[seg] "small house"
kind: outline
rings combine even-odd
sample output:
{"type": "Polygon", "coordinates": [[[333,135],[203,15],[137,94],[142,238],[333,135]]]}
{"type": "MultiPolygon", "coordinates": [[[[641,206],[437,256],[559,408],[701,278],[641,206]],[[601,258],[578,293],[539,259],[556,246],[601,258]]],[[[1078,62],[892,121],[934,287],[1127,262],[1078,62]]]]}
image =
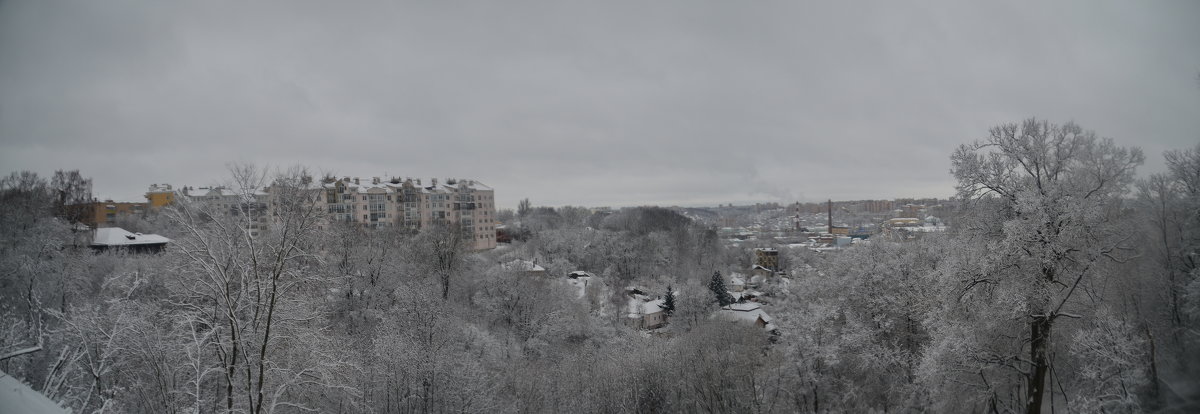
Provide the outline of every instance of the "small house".
{"type": "Polygon", "coordinates": [[[627,312],[625,320],[626,324],[637,329],[655,329],[663,326],[666,322],[666,317],[662,305],[666,302],[662,299],[651,299],[643,297],[639,296],[630,298],[627,307],[627,312]]]}
{"type": "Polygon", "coordinates": [[[743,274],[737,273],[731,273],[729,280],[726,285],[726,290],[732,293],[735,292],[741,292],[745,290],[746,284],[746,279],[743,274]]]}
{"type": "Polygon", "coordinates": [[[752,274],[756,277],[767,277],[774,276],[776,272],[772,269],[765,267],[761,265],[754,265],[751,270],[752,270],[752,274]]]}
{"type": "Polygon", "coordinates": [[[726,321],[740,323],[748,323],[768,331],[774,334],[778,334],[778,329],[772,322],[772,318],[765,312],[761,308],[760,303],[750,302],[742,302],[725,306],[713,314],[713,318],[726,321]]]}
{"type": "Polygon", "coordinates": [[[655,329],[664,326],[667,321],[667,317],[664,311],[665,300],[661,298],[654,298],[645,294],[644,290],[631,286],[625,289],[628,298],[624,323],[628,326],[638,329],[655,329]]]}
{"type": "Polygon", "coordinates": [[[578,290],[578,297],[583,298],[586,294],[588,285],[594,276],[593,274],[583,271],[574,271],[568,274],[567,281],[568,284],[574,287],[578,290]]]}

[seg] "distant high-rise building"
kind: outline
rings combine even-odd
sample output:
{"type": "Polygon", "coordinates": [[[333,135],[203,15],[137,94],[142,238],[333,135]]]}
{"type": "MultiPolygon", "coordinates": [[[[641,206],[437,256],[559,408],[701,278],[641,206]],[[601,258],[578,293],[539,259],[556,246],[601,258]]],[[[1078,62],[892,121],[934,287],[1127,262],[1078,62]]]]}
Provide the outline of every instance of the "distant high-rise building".
{"type": "MultiPolygon", "coordinates": [[[[496,212],[493,189],[477,181],[462,179],[431,180],[425,186],[420,179],[327,177],[312,190],[321,210],[326,213],[329,222],[352,223],[376,227],[389,226],[400,226],[416,230],[441,225],[457,228],[468,234],[471,239],[468,244],[477,251],[496,247],[496,212]]],[[[278,196],[272,186],[245,195],[223,187],[184,188],[184,192],[178,194],[165,184],[153,186],[147,194],[151,207],[169,204],[177,196],[205,203],[212,214],[229,215],[250,215],[256,217],[250,230],[254,236],[270,227],[272,198],[278,196]]]]}
{"type": "Polygon", "coordinates": [[[321,198],[331,221],[349,222],[375,226],[400,226],[416,229],[440,225],[457,227],[472,237],[471,246],[478,251],[496,247],[496,212],[493,189],[475,180],[457,179],[447,179],[439,183],[437,179],[431,179],[426,186],[420,180],[392,178],[386,180],[376,177],[369,179],[344,177],[339,179],[329,178],[320,183],[325,194],[321,198]]]}

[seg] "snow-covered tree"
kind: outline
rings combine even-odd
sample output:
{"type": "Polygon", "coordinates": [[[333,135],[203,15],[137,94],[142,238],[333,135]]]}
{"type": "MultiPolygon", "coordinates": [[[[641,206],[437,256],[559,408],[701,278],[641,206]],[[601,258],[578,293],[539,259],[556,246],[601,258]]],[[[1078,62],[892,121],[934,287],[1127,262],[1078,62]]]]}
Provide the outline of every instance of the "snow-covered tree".
{"type": "Polygon", "coordinates": [[[86,204],[92,201],[92,180],[82,176],[78,170],[65,171],[57,170],[52,178],[50,186],[53,193],[55,210],[57,215],[72,223],[77,223],[84,220],[93,214],[91,206],[86,204]]]}
{"type": "Polygon", "coordinates": [[[661,306],[665,315],[670,316],[674,313],[675,309],[675,298],[673,286],[667,285],[666,292],[663,297],[664,302],[661,306]]]}
{"type": "Polygon", "coordinates": [[[517,216],[521,217],[525,217],[529,213],[531,209],[531,204],[530,199],[526,198],[519,201],[517,211],[517,216]]]}
{"type": "Polygon", "coordinates": [[[1143,407],[1138,395],[1150,382],[1148,371],[1149,347],[1133,327],[1111,314],[1109,309],[1101,309],[1093,318],[1086,328],[1079,331],[1071,338],[1070,355],[1079,361],[1078,388],[1072,397],[1072,408],[1081,412],[1128,413],[1141,412],[1143,407]]]}
{"type": "MultiPolygon", "coordinates": [[[[1196,147],[1184,150],[1171,150],[1164,154],[1169,170],[1169,183],[1178,195],[1179,202],[1175,210],[1175,233],[1167,237],[1175,242],[1173,269],[1179,276],[1178,284],[1188,286],[1183,289],[1191,291],[1200,291],[1200,250],[1200,143],[1196,147]]],[[[1190,317],[1188,331],[1192,339],[1200,341],[1200,330],[1196,328],[1200,323],[1200,312],[1194,311],[1200,308],[1200,296],[1188,295],[1185,307],[1191,311],[1187,312],[1190,317]]]]}
{"type": "Polygon", "coordinates": [[[328,280],[319,270],[318,243],[324,213],[317,202],[319,194],[304,171],[296,169],[275,175],[252,166],[233,166],[230,188],[234,193],[234,206],[219,207],[201,200],[180,200],[178,207],[168,213],[184,232],[171,249],[180,269],[171,288],[181,310],[195,314],[195,329],[207,338],[208,366],[220,368],[220,387],[216,391],[224,411],[271,412],[281,407],[310,408],[315,394],[305,394],[305,390],[343,390],[338,374],[339,358],[332,354],[328,339],[320,334],[325,320],[318,298],[324,295],[328,280]]]}
{"type": "MultiPolygon", "coordinates": [[[[948,268],[946,283],[953,285],[943,323],[937,327],[930,362],[947,356],[940,352],[959,353],[956,364],[960,374],[944,379],[973,386],[985,404],[1033,413],[1042,411],[1048,389],[1056,327],[1061,319],[1085,317],[1091,303],[1080,298],[1093,282],[1107,278],[1112,264],[1133,257],[1129,230],[1121,225],[1121,201],[1143,156],[1139,149],[1121,147],[1072,123],[1059,125],[1036,119],[993,127],[985,140],[959,147],[952,156],[952,170],[965,213],[958,223],[956,263],[948,268]]],[[[949,401],[958,397],[942,394],[949,401]]],[[[953,386],[940,389],[952,393],[953,386]]]]}
{"type": "Polygon", "coordinates": [[[715,301],[719,306],[727,306],[735,302],[735,300],[726,288],[724,280],[719,271],[715,271],[707,286],[711,293],[714,295],[715,301]]]}
{"type": "Polygon", "coordinates": [[[411,261],[422,264],[425,270],[436,277],[440,288],[440,294],[443,300],[448,300],[452,283],[459,275],[464,268],[465,258],[469,252],[471,241],[471,233],[464,229],[457,223],[446,225],[437,225],[424,228],[413,242],[413,249],[414,255],[410,257],[411,261]]]}

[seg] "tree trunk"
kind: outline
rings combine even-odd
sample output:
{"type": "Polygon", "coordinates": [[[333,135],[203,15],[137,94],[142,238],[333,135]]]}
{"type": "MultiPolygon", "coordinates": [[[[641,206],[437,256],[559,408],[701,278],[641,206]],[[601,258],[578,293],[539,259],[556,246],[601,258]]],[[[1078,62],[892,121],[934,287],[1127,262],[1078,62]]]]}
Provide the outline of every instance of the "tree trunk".
{"type": "Polygon", "coordinates": [[[1031,330],[1030,359],[1033,364],[1033,371],[1030,377],[1027,398],[1028,403],[1026,413],[1041,413],[1043,398],[1043,391],[1046,387],[1046,379],[1049,368],[1049,361],[1047,353],[1052,320],[1047,315],[1035,316],[1030,326],[1031,330]]]}
{"type": "Polygon", "coordinates": [[[450,284],[450,277],[449,272],[447,269],[441,276],[441,294],[443,301],[448,300],[448,296],[450,284]]]}
{"type": "Polygon", "coordinates": [[[1150,383],[1148,393],[1150,398],[1149,405],[1150,408],[1158,407],[1160,402],[1160,396],[1159,381],[1157,368],[1156,347],[1155,340],[1147,324],[1144,328],[1144,330],[1149,346],[1149,369],[1150,383]]]}

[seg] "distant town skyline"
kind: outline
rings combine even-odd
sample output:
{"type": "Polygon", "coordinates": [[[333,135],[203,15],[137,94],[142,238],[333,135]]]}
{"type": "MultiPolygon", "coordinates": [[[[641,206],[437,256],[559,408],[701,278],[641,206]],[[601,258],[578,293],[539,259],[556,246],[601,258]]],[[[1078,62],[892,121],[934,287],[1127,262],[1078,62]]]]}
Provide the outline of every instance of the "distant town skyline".
{"type": "Polygon", "coordinates": [[[1200,3],[1185,1],[1145,3],[1072,1],[1043,4],[997,3],[837,4],[682,2],[572,4],[524,2],[471,4],[390,2],[379,4],[312,2],[221,4],[210,2],[0,2],[0,174],[27,169],[49,176],[56,169],[77,169],[95,181],[95,197],[137,202],[150,184],[205,186],[221,183],[229,161],[279,167],[303,164],[317,174],[476,179],[496,189],[497,208],[513,208],[526,197],[535,205],[627,206],[644,205],[712,206],[733,203],[948,197],[954,193],[948,158],[957,146],[983,137],[992,126],[1034,116],[1056,123],[1072,122],[1147,153],[1138,175],[1164,171],[1162,151],[1193,147],[1200,137],[1200,24],[1200,3]]]}
{"type": "MultiPolygon", "coordinates": [[[[827,200],[835,203],[876,200],[883,200],[890,201],[912,199],[910,200],[947,199],[953,195],[946,196],[906,196],[883,198],[823,199],[801,200],[737,200],[709,203],[671,203],[651,204],[647,203],[620,205],[589,205],[568,203],[553,205],[531,201],[532,206],[537,207],[549,206],[554,207],[574,206],[592,208],[602,208],[606,207],[617,208],[647,206],[698,208],[711,207],[716,208],[728,206],[735,207],[750,207],[760,205],[771,205],[776,204],[783,208],[797,203],[823,205],[827,200]]],[[[98,201],[145,203],[148,199],[148,193],[161,193],[167,189],[180,193],[187,191],[192,195],[202,194],[217,187],[228,188],[233,184],[226,181],[203,185],[195,185],[191,184],[177,185],[166,183],[154,183],[138,194],[128,197],[119,198],[106,196],[94,192],[94,197],[98,201]]],[[[334,178],[341,179],[348,178],[352,181],[358,179],[365,184],[373,178],[381,178],[385,183],[390,176],[365,176],[339,175],[334,178]]],[[[398,177],[403,180],[408,179],[419,180],[421,184],[427,186],[431,185],[430,179],[440,181],[457,179],[453,177],[440,178],[436,177],[423,178],[419,177],[398,177]]],[[[517,205],[511,206],[496,206],[497,209],[504,209],[515,210],[517,205]]],[[[478,181],[467,177],[460,177],[459,179],[478,181]]],[[[486,184],[479,180],[479,184],[486,184]]]]}

